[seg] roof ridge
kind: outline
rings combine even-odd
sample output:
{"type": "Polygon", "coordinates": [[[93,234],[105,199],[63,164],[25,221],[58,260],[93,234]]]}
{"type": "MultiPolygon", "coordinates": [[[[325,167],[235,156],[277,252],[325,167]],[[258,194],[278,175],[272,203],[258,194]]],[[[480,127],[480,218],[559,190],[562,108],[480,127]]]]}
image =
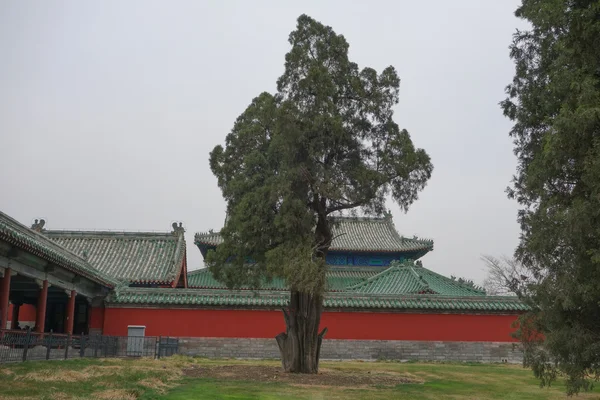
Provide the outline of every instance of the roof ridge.
{"type": "MultiPolygon", "coordinates": [[[[177,244],[175,250],[172,269],[170,275],[171,275],[174,282],[181,273],[182,273],[183,263],[184,256],[186,255],[186,247],[185,238],[184,234],[177,234],[173,236],[177,237],[177,244]]],[[[173,233],[170,234],[173,235],[173,233]]]]}
{"type": "MultiPolygon", "coordinates": [[[[408,293],[400,295],[394,294],[364,293],[358,293],[338,291],[334,292],[326,292],[323,296],[330,297],[356,297],[356,296],[368,298],[397,298],[399,297],[407,299],[415,298],[428,299],[451,299],[478,302],[489,300],[503,300],[511,302],[523,302],[516,296],[487,296],[483,297],[473,296],[447,295],[437,293],[433,294],[408,293]]],[[[136,287],[128,286],[127,282],[120,282],[124,285],[114,289],[120,293],[127,292],[150,292],[176,294],[185,294],[192,293],[196,294],[200,292],[219,294],[223,292],[228,292],[234,294],[248,294],[252,292],[263,292],[271,294],[279,292],[280,294],[289,295],[289,290],[254,290],[254,291],[243,289],[215,289],[209,288],[205,289],[197,288],[171,288],[149,287],[136,287]]]]}
{"type": "Polygon", "coordinates": [[[423,276],[417,273],[414,268],[414,264],[412,265],[408,265],[406,266],[409,270],[417,279],[419,281],[424,284],[425,289],[431,290],[429,283],[423,277],[423,276]]]}
{"type": "Polygon", "coordinates": [[[76,235],[85,236],[138,236],[161,237],[176,237],[172,232],[166,231],[132,231],[110,230],[45,230],[41,233],[51,235],[63,235],[67,236],[69,235],[78,236],[76,235]]]}
{"type": "Polygon", "coordinates": [[[345,290],[354,290],[379,279],[383,276],[387,275],[393,269],[398,269],[398,267],[394,265],[392,265],[384,270],[371,277],[370,277],[363,281],[345,288],[345,290]]]}
{"type": "Polygon", "coordinates": [[[447,281],[447,282],[463,288],[474,292],[486,295],[486,294],[485,290],[480,290],[468,285],[461,283],[456,280],[454,280],[436,272],[422,266],[418,268],[422,268],[428,272],[438,277],[440,277],[447,281]]]}
{"type": "Polygon", "coordinates": [[[333,216],[329,218],[335,221],[347,221],[356,222],[360,221],[360,222],[364,221],[377,222],[387,222],[388,218],[384,216],[385,217],[367,216],[333,216]]]}
{"type": "Polygon", "coordinates": [[[220,235],[220,231],[214,231],[211,230],[207,231],[203,231],[197,232],[196,231],[195,236],[205,236],[216,235],[220,235]]]}
{"type": "Polygon", "coordinates": [[[344,290],[349,291],[353,291],[360,288],[377,281],[386,276],[396,271],[400,271],[403,266],[402,264],[400,265],[393,265],[380,272],[373,276],[368,278],[363,281],[345,288],[344,290]]]}

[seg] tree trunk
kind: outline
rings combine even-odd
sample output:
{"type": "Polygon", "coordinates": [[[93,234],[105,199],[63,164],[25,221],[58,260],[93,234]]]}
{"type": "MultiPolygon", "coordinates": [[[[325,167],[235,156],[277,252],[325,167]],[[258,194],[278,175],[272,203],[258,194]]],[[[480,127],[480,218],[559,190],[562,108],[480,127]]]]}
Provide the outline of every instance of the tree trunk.
{"type": "Polygon", "coordinates": [[[286,326],[286,330],[275,337],[281,353],[283,367],[286,372],[299,373],[318,373],[319,356],[322,339],[328,330],[325,327],[322,332],[318,333],[319,326],[322,307],[322,297],[296,291],[291,291],[289,307],[283,310],[286,326]]]}

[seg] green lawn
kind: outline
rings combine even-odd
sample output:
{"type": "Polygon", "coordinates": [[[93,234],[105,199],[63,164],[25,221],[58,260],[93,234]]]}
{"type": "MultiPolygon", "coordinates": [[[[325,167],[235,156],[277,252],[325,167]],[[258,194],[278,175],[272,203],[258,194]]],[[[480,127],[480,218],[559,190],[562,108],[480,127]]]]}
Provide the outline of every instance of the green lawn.
{"type": "MultiPolygon", "coordinates": [[[[173,357],[168,359],[156,360],[85,359],[81,360],[30,362],[0,366],[0,399],[49,399],[56,400],[79,399],[289,399],[545,399],[565,398],[564,388],[560,382],[551,388],[540,389],[531,372],[518,366],[471,364],[449,364],[337,362],[323,363],[319,377],[295,377],[277,371],[278,363],[274,361],[211,360],[197,358],[173,357]]],[[[600,399],[600,390],[577,396],[581,399],[600,399]]]]}

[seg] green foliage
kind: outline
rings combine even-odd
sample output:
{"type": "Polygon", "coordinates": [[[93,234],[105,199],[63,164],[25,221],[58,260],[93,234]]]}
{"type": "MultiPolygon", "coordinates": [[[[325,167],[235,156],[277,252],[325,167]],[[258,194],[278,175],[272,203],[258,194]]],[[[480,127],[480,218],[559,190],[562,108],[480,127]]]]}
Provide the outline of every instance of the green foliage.
{"type": "Polygon", "coordinates": [[[505,115],[516,122],[510,134],[514,139],[518,167],[513,186],[508,193],[522,205],[519,215],[522,232],[521,242],[516,256],[533,273],[534,281],[528,288],[525,298],[533,308],[532,314],[525,317],[530,330],[543,333],[544,341],[533,335],[525,335],[526,361],[545,385],[549,383],[560,373],[566,373],[569,394],[589,387],[590,381],[599,379],[600,369],[600,1],[578,0],[524,0],[515,15],[529,21],[531,30],[516,33],[511,48],[511,56],[516,64],[516,75],[507,89],[508,98],[502,103],[505,115]]]}
{"type": "Polygon", "coordinates": [[[214,276],[232,288],[243,284],[257,286],[263,277],[284,277],[290,289],[319,294],[324,290],[325,255],[333,239],[329,216],[356,208],[367,214],[382,214],[385,210],[385,199],[389,194],[406,211],[433,172],[429,157],[422,149],[415,149],[407,131],[399,129],[393,118],[393,108],[398,102],[400,81],[393,67],[388,67],[379,74],[372,68],[360,69],[348,59],[348,44],[344,37],[306,15],[298,18],[297,29],[288,36],[291,48],[285,58],[285,71],[278,80],[276,94],[261,93],[237,119],[223,146],[216,146],[210,154],[210,165],[226,200],[228,217],[221,234],[225,241],[213,252],[208,252],[207,263],[214,276]]]}

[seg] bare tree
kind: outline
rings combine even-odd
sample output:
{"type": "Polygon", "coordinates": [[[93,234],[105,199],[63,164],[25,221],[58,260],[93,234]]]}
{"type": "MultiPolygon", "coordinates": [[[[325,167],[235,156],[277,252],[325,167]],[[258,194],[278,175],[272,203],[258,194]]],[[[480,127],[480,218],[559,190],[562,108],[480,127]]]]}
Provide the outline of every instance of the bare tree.
{"type": "Polygon", "coordinates": [[[526,294],[528,285],[532,284],[537,281],[534,273],[517,260],[506,256],[499,258],[487,255],[483,255],[482,259],[486,265],[488,272],[483,285],[488,295],[501,295],[506,296],[515,295],[522,296],[526,294]]]}

